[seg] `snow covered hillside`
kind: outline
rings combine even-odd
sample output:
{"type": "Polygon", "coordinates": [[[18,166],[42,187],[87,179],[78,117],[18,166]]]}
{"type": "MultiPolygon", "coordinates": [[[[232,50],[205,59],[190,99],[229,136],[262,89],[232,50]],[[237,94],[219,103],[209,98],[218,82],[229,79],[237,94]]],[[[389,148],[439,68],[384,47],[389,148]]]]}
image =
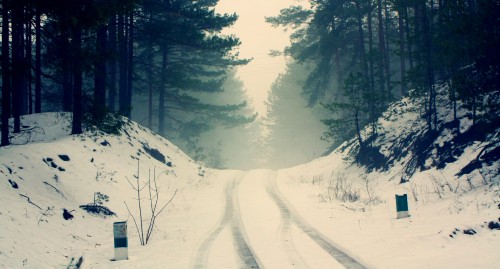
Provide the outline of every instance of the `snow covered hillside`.
{"type": "MultiPolygon", "coordinates": [[[[12,140],[14,145],[0,150],[0,268],[66,268],[71,259],[83,256],[85,268],[108,268],[114,255],[112,226],[114,221],[129,220],[130,242],[131,248],[139,249],[137,233],[125,206],[125,201],[138,219],[137,196],[128,181],[135,183],[138,166],[141,181],[147,181],[149,171],[152,177],[155,170],[159,189],[159,206],[167,203],[177,189],[177,193],[172,202],[158,218],[156,225],[161,228],[154,231],[151,242],[163,241],[162,251],[170,251],[189,235],[177,231],[186,224],[168,223],[168,215],[175,211],[178,221],[189,223],[192,218],[189,207],[192,202],[202,196],[202,191],[192,198],[187,190],[204,189],[207,185],[207,171],[192,160],[171,143],[134,123],[127,123],[121,136],[108,136],[88,133],[77,136],[70,136],[69,114],[45,113],[23,117],[23,131],[12,140]],[[93,215],[80,208],[81,205],[93,204],[97,193],[108,196],[107,202],[103,199],[102,204],[117,216],[93,215]],[[65,220],[64,211],[73,216],[65,220]],[[176,244],[172,245],[165,243],[175,239],[176,244]]],[[[143,208],[145,218],[149,218],[150,207],[146,202],[143,208]]],[[[150,248],[143,248],[141,259],[150,252],[150,248]]],[[[142,197],[148,197],[145,190],[142,197]]]]}
{"type": "MultiPolygon", "coordinates": [[[[300,166],[281,171],[280,187],[302,214],[316,227],[324,227],[323,231],[332,239],[353,252],[374,268],[500,268],[500,262],[500,179],[499,149],[500,145],[500,128],[498,124],[492,133],[481,133],[471,127],[471,122],[463,110],[459,110],[460,130],[453,121],[453,114],[450,106],[440,111],[440,131],[426,132],[426,124],[418,109],[418,101],[405,98],[391,106],[380,120],[378,134],[372,137],[368,147],[360,152],[354,139],[342,145],[330,155],[300,166]],[[397,219],[395,195],[408,194],[410,218],[397,219]]],[[[365,133],[367,139],[370,129],[366,128],[365,133]]]]}
{"type": "MultiPolygon", "coordinates": [[[[27,116],[22,119],[24,131],[13,138],[14,145],[0,150],[0,268],[73,268],[76,260],[83,258],[82,268],[413,268],[500,268],[500,187],[498,151],[499,129],[483,137],[467,136],[472,124],[464,114],[460,114],[460,131],[444,127],[429,139],[425,134],[425,125],[413,100],[404,99],[393,105],[380,121],[378,135],[372,138],[368,151],[359,151],[354,140],[342,145],[330,155],[306,164],[283,170],[228,171],[207,169],[196,163],[168,141],[133,122],[126,123],[122,134],[117,136],[91,133],[76,136],[70,135],[69,114],[49,113],[27,116]],[[141,247],[138,232],[134,223],[139,217],[137,193],[134,189],[137,175],[142,186],[157,177],[160,207],[168,203],[164,212],[159,215],[149,243],[141,247]],[[113,238],[113,222],[128,220],[129,260],[114,261],[113,238]],[[410,218],[396,218],[395,194],[408,194],[410,218]],[[101,205],[117,215],[93,214],[83,210],[82,206],[101,205]]],[[[144,224],[148,225],[150,216],[149,195],[145,187],[141,196],[144,224]]],[[[441,126],[452,126],[449,111],[441,111],[441,126]]]]}

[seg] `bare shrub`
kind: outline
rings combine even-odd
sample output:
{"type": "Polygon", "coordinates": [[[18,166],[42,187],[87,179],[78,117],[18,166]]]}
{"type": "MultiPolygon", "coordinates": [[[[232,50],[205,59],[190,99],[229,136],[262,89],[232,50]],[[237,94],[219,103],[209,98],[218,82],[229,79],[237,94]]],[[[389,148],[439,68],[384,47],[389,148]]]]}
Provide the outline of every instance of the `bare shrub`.
{"type": "Polygon", "coordinates": [[[352,182],[349,182],[346,173],[333,173],[327,182],[325,193],[321,198],[325,200],[331,201],[336,200],[343,202],[354,202],[360,200],[360,193],[358,189],[354,188],[352,182]]]}
{"type": "Polygon", "coordinates": [[[371,180],[370,180],[368,176],[365,174],[363,174],[362,177],[364,188],[367,195],[368,200],[367,201],[368,204],[374,204],[379,202],[380,200],[380,198],[376,195],[374,185],[376,184],[371,180]]]}
{"type": "Polygon", "coordinates": [[[443,196],[444,189],[444,185],[442,183],[440,179],[433,175],[429,175],[430,178],[434,189],[434,191],[438,196],[441,199],[443,196]]]}
{"type": "Polygon", "coordinates": [[[475,189],[476,188],[473,183],[473,176],[469,175],[465,176],[467,177],[467,181],[469,185],[469,187],[471,191],[475,189]]]}
{"type": "Polygon", "coordinates": [[[411,192],[415,202],[418,202],[419,197],[417,191],[417,187],[415,183],[414,184],[414,180],[408,180],[407,182],[409,183],[411,192]]]}
{"type": "Polygon", "coordinates": [[[312,185],[316,185],[316,184],[320,185],[323,181],[323,176],[321,175],[316,175],[318,176],[313,176],[312,181],[312,185]]]}
{"type": "Polygon", "coordinates": [[[138,219],[139,223],[137,221],[135,216],[131,212],[126,202],[124,202],[129,213],[132,217],[138,234],[141,245],[145,245],[148,243],[154,229],[156,219],[163,211],[173,200],[178,190],[176,189],[173,193],[169,200],[159,209],[158,205],[160,194],[160,190],[157,185],[157,180],[160,175],[156,176],[156,167],[153,171],[153,175],[151,175],[151,170],[149,170],[148,179],[146,182],[142,182],[142,187],[139,175],[140,170],[139,167],[139,163],[138,161],[137,176],[134,176],[136,179],[135,185],[127,179],[128,182],[137,194],[138,209],[139,213],[138,219]],[[148,197],[150,209],[150,215],[149,222],[145,233],[144,228],[145,217],[143,214],[141,193],[145,188],[148,192],[148,197]]]}

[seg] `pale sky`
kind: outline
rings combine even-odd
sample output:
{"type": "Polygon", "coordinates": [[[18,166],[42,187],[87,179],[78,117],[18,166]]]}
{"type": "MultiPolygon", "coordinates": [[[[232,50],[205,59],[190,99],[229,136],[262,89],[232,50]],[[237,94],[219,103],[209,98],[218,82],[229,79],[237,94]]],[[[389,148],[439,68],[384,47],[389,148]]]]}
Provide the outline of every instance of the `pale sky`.
{"type": "Polygon", "coordinates": [[[297,0],[220,0],[216,10],[220,13],[237,13],[239,18],[234,27],[228,30],[228,33],[232,33],[239,37],[242,43],[239,49],[240,54],[242,58],[254,58],[247,66],[239,67],[238,74],[254,103],[253,105],[260,116],[265,115],[265,107],[264,103],[271,85],[278,75],[284,71],[285,65],[285,59],[282,57],[272,57],[268,56],[270,49],[282,50],[285,46],[289,44],[289,35],[280,28],[272,28],[271,25],[265,22],[265,17],[274,16],[278,15],[280,10],[297,3],[297,0]]]}

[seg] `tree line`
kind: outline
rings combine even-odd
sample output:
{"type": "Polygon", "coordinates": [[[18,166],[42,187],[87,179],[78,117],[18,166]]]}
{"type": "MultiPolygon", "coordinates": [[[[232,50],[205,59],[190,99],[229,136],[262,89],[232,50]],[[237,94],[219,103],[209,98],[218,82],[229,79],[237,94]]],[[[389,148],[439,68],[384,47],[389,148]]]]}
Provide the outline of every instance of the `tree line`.
{"type": "Polygon", "coordinates": [[[291,45],[281,52],[299,62],[314,66],[303,84],[303,91],[311,107],[319,103],[332,112],[332,117],[323,121],[328,130],[323,137],[343,140],[355,135],[360,146],[366,145],[366,140],[360,132],[366,126],[370,126],[370,136],[377,134],[377,119],[390,103],[402,97],[422,97],[422,111],[429,131],[439,129],[439,119],[436,99],[442,94],[454,110],[454,121],[458,127],[457,103],[464,104],[474,125],[478,122],[498,122],[498,100],[500,65],[500,2],[496,0],[311,0],[310,6],[298,5],[281,10],[278,16],[266,18],[273,26],[284,26],[293,31],[290,37],[291,45]],[[446,92],[437,92],[437,84],[447,84],[446,92]]]}
{"type": "Polygon", "coordinates": [[[310,138],[319,138],[325,130],[324,126],[318,119],[329,115],[325,109],[319,105],[308,107],[307,102],[303,97],[301,93],[302,89],[301,85],[308,75],[310,69],[307,64],[299,64],[294,61],[290,61],[287,65],[285,72],[279,75],[272,85],[265,104],[267,105],[267,112],[263,122],[266,129],[264,140],[266,157],[265,155],[267,166],[274,169],[284,168],[306,163],[315,159],[324,154],[331,145],[326,141],[310,138]]]}
{"type": "Polygon", "coordinates": [[[209,116],[208,126],[216,121],[234,124],[250,122],[256,117],[252,114],[245,114],[246,102],[227,104],[210,104],[201,99],[199,93],[221,93],[230,68],[248,63],[248,59],[240,59],[235,52],[240,43],[238,37],[221,34],[222,30],[234,24],[237,19],[237,14],[217,14],[214,9],[219,0],[85,0],[73,1],[51,0],[1,0],[2,43],[1,69],[2,73],[2,145],[10,145],[9,134],[21,132],[21,116],[27,114],[54,111],[72,112],[72,134],[81,134],[86,126],[106,125],[115,114],[131,118],[134,107],[144,106],[141,102],[133,100],[132,96],[144,96],[147,104],[147,121],[143,124],[165,136],[166,129],[185,128],[191,119],[175,111],[184,111],[209,116]],[[13,129],[9,128],[9,118],[13,118],[13,129]]]}

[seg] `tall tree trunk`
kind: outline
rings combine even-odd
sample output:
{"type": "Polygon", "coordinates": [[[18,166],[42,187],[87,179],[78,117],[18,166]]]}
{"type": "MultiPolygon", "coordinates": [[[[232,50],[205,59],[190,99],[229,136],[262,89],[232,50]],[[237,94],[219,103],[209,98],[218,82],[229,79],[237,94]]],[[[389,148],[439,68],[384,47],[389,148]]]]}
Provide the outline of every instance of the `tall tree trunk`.
{"type": "Polygon", "coordinates": [[[407,92],[407,88],[405,76],[406,74],[406,69],[405,48],[405,36],[403,14],[403,10],[406,9],[406,6],[401,6],[402,4],[398,7],[398,24],[399,46],[400,68],[401,96],[405,96],[407,92]]]}
{"type": "Polygon", "coordinates": [[[62,58],[61,60],[62,64],[61,68],[62,68],[62,100],[63,112],[69,112],[73,111],[72,100],[73,96],[72,73],[72,64],[73,64],[72,60],[71,45],[72,45],[69,41],[71,37],[67,31],[64,31],[62,41],[64,44],[62,48],[62,58]]]}
{"type": "MultiPolygon", "coordinates": [[[[153,89],[154,91],[153,82],[153,63],[154,65],[153,56],[154,58],[153,51],[153,44],[152,35],[149,35],[148,38],[147,48],[148,52],[147,51],[148,63],[147,71],[148,81],[148,127],[151,131],[153,127],[153,89]]],[[[149,20],[152,21],[152,13],[150,12],[149,16],[149,20]]]]}
{"type": "Polygon", "coordinates": [[[431,88],[432,95],[433,119],[434,129],[437,130],[438,128],[438,123],[437,104],[436,99],[437,101],[437,95],[435,87],[436,75],[435,69],[435,64],[433,61],[434,57],[433,53],[434,49],[434,46],[432,42],[434,31],[432,23],[432,19],[434,11],[434,0],[431,0],[431,5],[430,10],[431,16],[431,20],[429,20],[429,47],[428,54],[429,69],[428,71],[430,76],[429,79],[429,84],[431,88]]]}
{"type": "Polygon", "coordinates": [[[127,66],[128,62],[127,55],[128,57],[127,50],[127,43],[125,21],[125,14],[118,14],[118,29],[119,63],[119,111],[122,116],[127,116],[130,108],[127,104],[127,81],[128,83],[127,74],[127,66]]]}
{"type": "Polygon", "coordinates": [[[127,69],[127,106],[129,107],[127,116],[130,120],[131,117],[132,103],[133,76],[134,66],[133,67],[134,55],[134,49],[133,45],[134,41],[134,20],[133,9],[130,13],[128,29],[128,43],[127,47],[128,51],[127,50],[128,55],[127,56],[128,60],[127,69]]]}
{"type": "MultiPolygon", "coordinates": [[[[363,26],[363,11],[359,2],[360,1],[355,1],[357,17],[357,23],[359,43],[359,52],[361,56],[361,65],[363,73],[363,81],[363,85],[361,90],[364,92],[370,90],[370,85],[368,85],[368,89],[365,87],[366,83],[365,82],[370,82],[369,79],[368,65],[366,57],[365,40],[363,26]]],[[[362,142],[359,130],[359,126],[358,111],[356,111],[355,119],[356,123],[356,127],[359,135],[360,147],[362,142]]],[[[374,96],[372,96],[370,107],[374,108],[376,102],[374,96]]],[[[376,128],[372,128],[372,133],[376,133],[376,128]]],[[[371,121],[372,125],[373,127],[373,121],[371,121]]],[[[373,117],[371,120],[375,119],[373,117]]]]}
{"type": "Polygon", "coordinates": [[[2,112],[1,141],[0,146],[5,146],[10,145],[9,134],[9,120],[11,113],[11,90],[10,77],[9,36],[9,8],[6,4],[6,1],[2,1],[2,55],[1,59],[2,73],[2,112]]]}
{"type": "Polygon", "coordinates": [[[338,49],[337,50],[335,53],[335,63],[337,71],[337,83],[339,90],[337,91],[341,92],[342,91],[344,76],[343,70],[341,67],[341,57],[342,59],[341,51],[342,50],[338,49]]]}
{"type": "MultiPolygon", "coordinates": [[[[437,3],[438,6],[436,10],[437,14],[437,24],[436,28],[437,38],[439,40],[446,40],[447,38],[451,38],[449,34],[442,30],[446,27],[444,27],[444,22],[445,18],[444,13],[446,12],[446,8],[444,5],[444,1],[442,0],[438,0],[437,3]]],[[[445,64],[442,62],[443,56],[439,55],[442,53],[438,53],[438,55],[437,56],[441,59],[438,59],[437,70],[436,76],[438,80],[446,80],[447,75],[446,74],[447,70],[445,64]]]]}
{"type": "Polygon", "coordinates": [[[413,70],[414,66],[413,57],[412,43],[410,27],[408,12],[408,6],[405,6],[404,10],[403,8],[403,14],[405,25],[406,42],[409,67],[410,70],[413,70]]]}
{"type": "Polygon", "coordinates": [[[82,134],[83,109],[82,105],[83,83],[82,60],[82,27],[79,21],[74,25],[72,27],[72,41],[73,60],[74,58],[73,67],[73,113],[72,130],[72,134],[82,134]]]}
{"type": "MultiPolygon", "coordinates": [[[[450,80],[450,98],[452,102],[453,110],[453,118],[458,130],[460,126],[460,122],[457,117],[457,102],[458,98],[456,90],[456,83],[454,83],[454,79],[455,75],[459,69],[461,56],[459,55],[452,56],[451,68],[450,73],[452,77],[450,80]]],[[[448,26],[445,28],[449,29],[450,27],[449,25],[453,25],[462,19],[461,15],[457,9],[457,0],[448,0],[441,4],[444,5],[446,9],[446,14],[442,15],[443,19],[443,23],[447,21],[448,26]]],[[[453,40],[460,40],[461,43],[465,43],[463,36],[455,34],[446,33],[447,36],[453,36],[453,40]]]]}
{"type": "MultiPolygon", "coordinates": [[[[334,62],[337,75],[337,82],[338,92],[342,92],[343,83],[344,77],[343,79],[344,73],[343,75],[343,70],[341,67],[341,60],[342,56],[341,52],[341,48],[337,48],[335,52],[334,53],[334,62]]],[[[332,28],[335,29],[335,19],[333,19],[333,24],[332,28]]]]}
{"type": "Polygon", "coordinates": [[[384,74],[385,66],[384,62],[385,52],[385,43],[384,26],[382,14],[382,2],[381,0],[377,0],[377,9],[378,31],[378,46],[379,50],[378,61],[378,69],[380,88],[380,95],[382,96],[386,96],[385,80],[386,81],[384,74]]]}
{"type": "Polygon", "coordinates": [[[472,124],[474,127],[476,123],[477,113],[477,94],[474,93],[472,96],[472,124]]]}
{"type": "Polygon", "coordinates": [[[117,68],[117,57],[118,59],[117,50],[117,28],[116,15],[112,15],[109,21],[108,27],[109,29],[109,49],[111,56],[109,59],[109,73],[108,102],[108,109],[111,111],[116,111],[116,90],[117,68]]]}
{"type": "Polygon", "coordinates": [[[23,99],[24,114],[33,114],[33,102],[32,81],[32,69],[31,71],[32,63],[32,27],[31,20],[32,16],[31,11],[32,13],[31,7],[28,6],[26,9],[25,28],[25,85],[24,87],[25,91],[25,95],[23,99]]]}
{"type": "Polygon", "coordinates": [[[41,90],[42,92],[41,77],[42,73],[41,66],[41,12],[39,4],[36,8],[35,27],[35,84],[35,113],[41,113],[41,90]]]}
{"type": "Polygon", "coordinates": [[[19,3],[13,3],[12,18],[12,112],[14,119],[14,133],[19,133],[21,128],[20,117],[22,110],[22,98],[24,79],[24,59],[23,50],[24,46],[23,41],[23,6],[19,3]]]}
{"type": "Polygon", "coordinates": [[[428,96],[427,117],[427,121],[429,130],[437,129],[437,113],[435,107],[435,98],[434,79],[434,75],[432,59],[432,35],[430,22],[428,17],[428,13],[426,4],[424,2],[419,5],[419,12],[421,17],[422,33],[421,41],[423,52],[423,57],[422,61],[424,69],[424,75],[428,96]]]}
{"type": "Polygon", "coordinates": [[[460,123],[460,122],[457,117],[457,98],[456,87],[453,82],[453,78],[452,80],[451,78],[449,86],[451,91],[450,97],[452,102],[453,114],[453,121],[458,124],[460,123]]]}
{"type": "Polygon", "coordinates": [[[391,74],[391,67],[389,53],[390,55],[390,34],[389,30],[390,20],[390,14],[388,10],[388,7],[387,0],[384,0],[384,4],[385,26],[385,48],[383,56],[384,58],[384,63],[385,73],[387,92],[387,100],[391,100],[393,99],[392,95],[391,74]]]}
{"type": "Polygon", "coordinates": [[[119,59],[119,67],[120,75],[118,83],[118,91],[119,99],[118,97],[119,108],[120,114],[126,117],[130,117],[131,104],[129,104],[129,84],[130,82],[128,77],[129,73],[129,69],[128,65],[130,64],[129,53],[128,47],[129,43],[128,38],[129,40],[130,29],[128,26],[127,14],[119,14],[118,17],[118,52],[120,56],[119,59]]]}
{"type": "Polygon", "coordinates": [[[355,114],[355,124],[356,132],[358,140],[358,142],[361,148],[363,145],[363,141],[361,135],[361,130],[359,120],[359,111],[360,110],[356,109],[355,114]]]}
{"type": "Polygon", "coordinates": [[[158,133],[163,136],[165,135],[164,125],[165,119],[165,95],[167,88],[166,78],[167,76],[167,68],[168,54],[168,50],[163,48],[162,57],[161,79],[161,82],[159,94],[159,108],[158,121],[159,119],[158,126],[158,133]]]}
{"type": "Polygon", "coordinates": [[[373,13],[372,7],[373,9],[372,1],[370,0],[369,3],[368,22],[369,56],[369,66],[370,88],[370,94],[373,100],[370,106],[370,120],[372,128],[372,134],[377,134],[376,124],[377,120],[376,117],[376,105],[378,101],[378,97],[376,95],[375,86],[374,69],[374,65],[373,34],[373,26],[372,19],[373,21],[372,11],[373,13]]]}
{"type": "Polygon", "coordinates": [[[100,121],[104,118],[106,111],[106,104],[105,100],[106,94],[106,71],[107,45],[107,28],[105,24],[98,26],[96,37],[96,47],[97,57],[94,68],[94,99],[93,116],[95,121],[100,121]]]}
{"type": "Polygon", "coordinates": [[[363,12],[360,5],[359,0],[355,1],[357,17],[357,25],[358,31],[359,45],[360,63],[364,76],[364,80],[368,78],[368,67],[366,57],[365,40],[364,36],[363,23],[363,12]]]}

